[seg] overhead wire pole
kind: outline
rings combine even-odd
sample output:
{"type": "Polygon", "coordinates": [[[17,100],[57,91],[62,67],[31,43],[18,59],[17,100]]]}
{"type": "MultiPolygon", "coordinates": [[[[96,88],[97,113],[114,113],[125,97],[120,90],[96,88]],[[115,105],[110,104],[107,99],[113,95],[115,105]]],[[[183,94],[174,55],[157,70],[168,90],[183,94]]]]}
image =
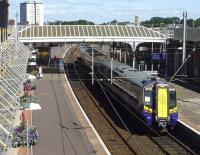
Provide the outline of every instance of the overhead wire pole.
{"type": "Polygon", "coordinates": [[[136,50],[136,47],[134,46],[136,46],[134,42],[133,43],[134,47],[133,45],[134,49],[133,47],[133,60],[132,65],[133,69],[135,69],[135,65],[136,57],[135,59],[136,53],[135,54],[136,50]]]}
{"type": "Polygon", "coordinates": [[[92,46],[92,85],[94,85],[94,54],[93,43],[92,46]]]}
{"type": "MultiPolygon", "coordinates": [[[[154,68],[153,60],[150,61],[152,61],[151,65],[151,69],[153,72],[154,68]]],[[[153,56],[154,45],[152,41],[152,46],[151,53],[153,56]]]]}
{"type": "Polygon", "coordinates": [[[111,58],[111,85],[113,82],[113,58],[111,58]]]}
{"type": "Polygon", "coordinates": [[[184,28],[183,26],[183,53],[182,58],[182,62],[183,64],[186,57],[186,35],[187,21],[187,12],[183,12],[184,28]]]}

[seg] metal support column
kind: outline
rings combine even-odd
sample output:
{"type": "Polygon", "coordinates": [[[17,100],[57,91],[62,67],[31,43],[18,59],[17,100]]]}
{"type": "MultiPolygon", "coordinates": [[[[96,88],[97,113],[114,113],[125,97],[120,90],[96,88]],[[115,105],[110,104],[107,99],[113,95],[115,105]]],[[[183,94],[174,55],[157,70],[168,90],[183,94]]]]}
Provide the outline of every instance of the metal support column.
{"type": "Polygon", "coordinates": [[[113,58],[111,58],[111,85],[113,82],[113,58]]]}
{"type": "MultiPolygon", "coordinates": [[[[151,65],[151,69],[153,72],[154,68],[153,61],[151,60],[152,61],[151,65]]],[[[151,53],[153,56],[153,53],[154,45],[152,41],[152,49],[151,53]]]]}
{"type": "Polygon", "coordinates": [[[92,47],[92,85],[94,85],[94,54],[93,43],[91,47],[92,47]]]}
{"type": "Polygon", "coordinates": [[[187,21],[187,12],[184,12],[183,15],[184,24],[183,31],[183,53],[182,58],[182,62],[183,64],[186,57],[186,35],[187,21]]]}

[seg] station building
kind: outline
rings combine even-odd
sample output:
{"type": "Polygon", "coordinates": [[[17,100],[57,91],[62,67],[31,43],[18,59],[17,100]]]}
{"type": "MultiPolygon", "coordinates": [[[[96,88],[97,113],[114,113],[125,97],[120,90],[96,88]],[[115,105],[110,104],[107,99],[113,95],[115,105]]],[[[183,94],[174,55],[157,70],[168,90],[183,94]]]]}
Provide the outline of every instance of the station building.
{"type": "MultiPolygon", "coordinates": [[[[194,84],[200,86],[200,42],[200,28],[192,28],[188,27],[187,30],[186,34],[187,38],[186,37],[187,42],[186,45],[186,56],[187,58],[189,54],[190,56],[190,57],[186,63],[185,66],[185,74],[187,78],[187,81],[191,83],[196,83],[194,84]]],[[[182,48],[183,29],[181,28],[174,30],[174,38],[169,40],[168,43],[168,50],[170,57],[171,61],[168,63],[169,73],[170,74],[171,74],[176,70],[178,69],[182,62],[182,48]]]]}

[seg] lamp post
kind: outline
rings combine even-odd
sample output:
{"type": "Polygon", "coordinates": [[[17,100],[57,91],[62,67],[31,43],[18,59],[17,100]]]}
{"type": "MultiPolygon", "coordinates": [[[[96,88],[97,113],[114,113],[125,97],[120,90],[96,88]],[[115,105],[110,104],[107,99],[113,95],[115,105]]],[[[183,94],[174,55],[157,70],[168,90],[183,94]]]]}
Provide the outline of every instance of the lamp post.
{"type": "Polygon", "coordinates": [[[111,58],[111,85],[113,82],[113,58],[111,58]]]}

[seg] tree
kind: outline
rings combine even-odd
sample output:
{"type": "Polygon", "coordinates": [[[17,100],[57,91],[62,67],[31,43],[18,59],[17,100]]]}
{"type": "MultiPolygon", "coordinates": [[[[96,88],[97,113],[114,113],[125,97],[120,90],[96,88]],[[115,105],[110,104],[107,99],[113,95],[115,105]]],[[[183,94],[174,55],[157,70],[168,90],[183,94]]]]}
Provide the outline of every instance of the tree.
{"type": "Polygon", "coordinates": [[[188,26],[191,27],[196,26],[192,24],[196,23],[194,22],[196,21],[192,19],[188,19],[187,22],[188,26]]]}
{"type": "Polygon", "coordinates": [[[178,24],[180,23],[180,19],[177,17],[170,17],[166,18],[158,17],[153,17],[149,20],[146,20],[141,22],[141,25],[148,27],[159,27],[168,25],[173,24],[178,24]]]}
{"type": "Polygon", "coordinates": [[[152,17],[150,20],[150,25],[152,25],[154,27],[160,27],[160,24],[163,23],[164,23],[165,19],[161,17],[152,17]]]}
{"type": "Polygon", "coordinates": [[[96,25],[94,23],[86,20],[79,20],[77,21],[59,21],[51,22],[48,24],[53,25],[61,25],[59,24],[64,25],[96,25]]]}
{"type": "Polygon", "coordinates": [[[195,27],[199,27],[200,25],[200,18],[199,18],[197,19],[196,19],[195,23],[195,27]]]}
{"type": "MultiPolygon", "coordinates": [[[[153,17],[149,20],[146,20],[141,22],[141,26],[142,25],[146,27],[160,27],[173,24],[183,24],[183,19],[181,19],[177,17],[170,17],[166,18],[160,17],[153,17]]],[[[63,21],[57,20],[59,21],[49,22],[50,25],[61,25],[59,24],[66,25],[94,25],[96,24],[90,21],[85,20],[69,21],[63,21]]],[[[106,22],[105,22],[100,25],[110,25],[108,24],[115,25],[126,25],[131,24],[131,23],[127,21],[125,22],[120,22],[116,20],[112,20],[114,21],[106,22]]],[[[194,27],[199,27],[200,25],[200,18],[199,18],[195,20],[193,19],[189,19],[187,20],[188,26],[193,27],[193,23],[194,23],[194,27]]]]}

